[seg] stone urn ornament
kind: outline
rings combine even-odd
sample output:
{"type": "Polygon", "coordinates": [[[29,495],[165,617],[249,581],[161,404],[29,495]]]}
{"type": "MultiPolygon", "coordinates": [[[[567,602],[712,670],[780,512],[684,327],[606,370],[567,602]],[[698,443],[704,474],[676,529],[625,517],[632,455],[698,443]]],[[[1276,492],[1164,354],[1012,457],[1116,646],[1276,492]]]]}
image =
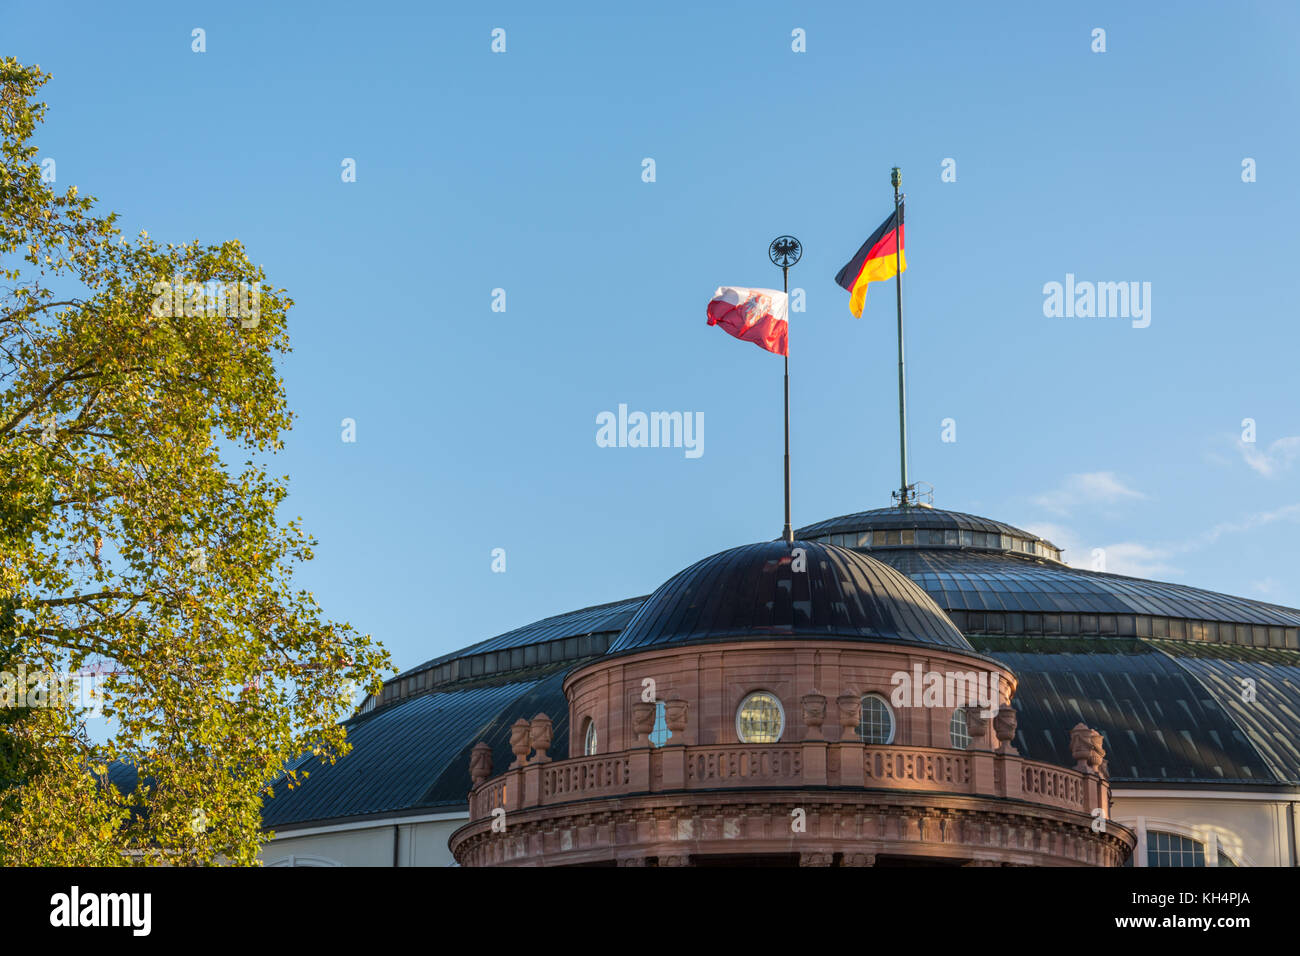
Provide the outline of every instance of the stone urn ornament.
{"type": "Polygon", "coordinates": [[[634,746],[639,747],[645,747],[649,745],[648,736],[652,731],[654,726],[656,709],[655,702],[638,701],[633,704],[632,713],[632,727],[636,738],[634,746]]]}
{"type": "Polygon", "coordinates": [[[827,698],[823,695],[814,692],[801,697],[802,712],[803,720],[808,729],[809,739],[816,740],[824,739],[822,729],[826,713],[827,698]]]}
{"type": "Polygon", "coordinates": [[[553,724],[549,716],[544,713],[540,713],[531,720],[530,731],[531,742],[536,751],[531,763],[544,764],[552,760],[546,753],[552,742],[553,724]]]}
{"type": "Polygon", "coordinates": [[[996,740],[990,731],[990,719],[986,716],[987,710],[980,706],[975,705],[964,707],[968,732],[971,739],[971,750],[992,750],[996,748],[996,740]]]}
{"type": "Polygon", "coordinates": [[[667,744],[672,745],[681,745],[685,743],[684,738],[688,717],[688,702],[679,698],[671,698],[665,702],[665,719],[666,725],[671,733],[671,737],[667,744]]]}
{"type": "Polygon", "coordinates": [[[839,714],[839,721],[841,728],[841,740],[850,740],[858,737],[858,729],[861,724],[861,698],[856,693],[847,692],[836,698],[839,714]]]}
{"type": "Polygon", "coordinates": [[[528,754],[532,746],[530,741],[531,727],[530,722],[526,719],[520,718],[511,726],[510,743],[511,749],[515,756],[515,760],[510,764],[509,769],[515,769],[521,767],[526,763],[528,754]]]}
{"type": "Polygon", "coordinates": [[[471,751],[470,764],[470,775],[473,787],[477,787],[492,776],[493,768],[492,748],[485,742],[479,741],[471,751]]]}
{"type": "Polygon", "coordinates": [[[994,720],[994,727],[998,742],[998,750],[1009,755],[1018,755],[1018,750],[1013,746],[1012,741],[1016,735],[1018,722],[1016,709],[1010,706],[1000,707],[994,720]]]}
{"type": "Polygon", "coordinates": [[[1105,760],[1104,739],[1100,733],[1079,722],[1070,732],[1070,754],[1076,761],[1075,770],[1094,775],[1100,774],[1105,760]]]}

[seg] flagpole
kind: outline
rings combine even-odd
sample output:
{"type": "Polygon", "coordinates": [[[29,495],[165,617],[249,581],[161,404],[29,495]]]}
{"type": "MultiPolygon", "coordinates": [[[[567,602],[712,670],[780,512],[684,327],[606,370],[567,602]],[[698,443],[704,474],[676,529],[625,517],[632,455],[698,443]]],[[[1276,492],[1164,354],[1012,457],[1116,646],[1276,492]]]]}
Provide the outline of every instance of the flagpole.
{"type": "Polygon", "coordinates": [[[784,359],[784,419],[785,429],[784,444],[784,492],[785,502],[783,536],[788,545],[793,543],[793,535],[791,518],[789,416],[788,340],[789,336],[788,309],[788,266],[783,266],[783,291],[787,296],[787,347],[784,359]]]}
{"type": "Polygon", "coordinates": [[[900,439],[900,462],[901,484],[899,495],[901,509],[909,507],[909,489],[907,471],[906,395],[905,390],[904,342],[901,284],[902,280],[901,251],[903,240],[902,231],[903,227],[899,217],[901,200],[899,189],[901,182],[901,172],[899,166],[891,169],[891,181],[894,191],[896,236],[895,240],[898,348],[900,439]]]}
{"type": "Polygon", "coordinates": [[[788,269],[801,258],[802,248],[798,240],[791,236],[781,236],[772,242],[769,248],[769,256],[773,263],[782,268],[783,278],[783,291],[787,298],[787,347],[784,362],[784,523],[782,536],[788,545],[794,542],[791,519],[789,416],[789,386],[788,363],[789,324],[788,293],[788,269]]]}

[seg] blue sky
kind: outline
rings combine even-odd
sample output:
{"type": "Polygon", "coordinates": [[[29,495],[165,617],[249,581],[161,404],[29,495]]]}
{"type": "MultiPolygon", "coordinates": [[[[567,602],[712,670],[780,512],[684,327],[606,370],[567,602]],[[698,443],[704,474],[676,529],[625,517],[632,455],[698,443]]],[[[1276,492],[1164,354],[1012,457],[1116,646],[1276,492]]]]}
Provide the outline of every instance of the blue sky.
{"type": "Polygon", "coordinates": [[[380,638],[401,668],[557,612],[646,593],[691,561],[724,548],[781,533],[781,359],[705,326],[705,306],[716,285],[780,286],[765,251],[772,237],[791,232],[806,246],[790,284],[806,291],[807,310],[790,318],[794,524],[887,504],[898,477],[893,285],[872,287],[860,321],[832,277],[890,208],[889,167],[902,166],[908,203],[905,280],[912,476],[934,484],[937,503],[1046,533],[1083,567],[1101,546],[1110,569],[1300,606],[1300,404],[1296,392],[1299,192],[1295,185],[1299,12],[1286,3],[1135,9],[1129,4],[881,5],[655,4],[623,16],[600,6],[485,5],[469,14],[433,4],[4,4],[3,50],[51,72],[40,155],[56,159],[59,186],[74,184],[160,241],[240,239],[295,300],[284,377],[297,420],[275,470],[291,474],[289,508],[321,542],[302,579],[330,614],[380,638]],[[704,413],[704,452],[596,446],[596,415],[619,407],[704,413]],[[1151,283],[1149,327],[1120,318],[1046,318],[1043,286],[1071,274],[1079,281],[1151,283]],[[341,441],[341,419],[356,419],[356,443],[341,441]],[[492,548],[506,549],[506,573],[492,573],[492,548]],[[356,183],[341,182],[342,159],[356,159],[356,183]],[[492,29],[506,30],[506,53],[491,52],[492,29]],[[206,53],[191,52],[194,27],[206,30],[206,53]],[[1257,182],[1242,182],[1244,158],[1256,160],[1257,182]],[[956,420],[956,442],[941,441],[943,419],[956,420]],[[1092,52],[1094,27],[1106,30],[1106,52],[1092,52]],[[656,182],[642,182],[642,159],[655,160],[656,182]],[[1256,421],[1256,442],[1242,443],[1244,418],[1256,421]],[[806,31],[806,53],[791,50],[794,29],[806,31]],[[491,311],[496,288],[506,289],[506,312],[491,311]],[[950,157],[957,181],[940,181],[950,157]]]}

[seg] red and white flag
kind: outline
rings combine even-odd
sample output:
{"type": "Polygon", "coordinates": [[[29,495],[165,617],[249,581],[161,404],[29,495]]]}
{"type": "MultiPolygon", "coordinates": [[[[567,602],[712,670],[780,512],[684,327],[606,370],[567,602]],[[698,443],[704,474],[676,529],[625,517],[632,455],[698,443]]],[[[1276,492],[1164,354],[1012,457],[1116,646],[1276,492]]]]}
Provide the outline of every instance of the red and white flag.
{"type": "Polygon", "coordinates": [[[719,287],[707,307],[708,325],[719,325],[723,330],[740,339],[751,342],[768,351],[788,356],[788,298],[786,293],[777,290],[734,287],[719,287]]]}

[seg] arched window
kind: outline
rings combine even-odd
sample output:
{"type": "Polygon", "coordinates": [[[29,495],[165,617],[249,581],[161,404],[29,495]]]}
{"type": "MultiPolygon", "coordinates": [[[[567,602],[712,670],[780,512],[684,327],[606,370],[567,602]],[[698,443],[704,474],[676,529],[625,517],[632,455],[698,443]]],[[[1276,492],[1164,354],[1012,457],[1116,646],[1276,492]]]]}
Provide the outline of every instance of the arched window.
{"type": "Polygon", "coordinates": [[[956,708],[953,712],[950,722],[950,738],[952,747],[958,749],[968,749],[971,744],[965,708],[956,708]]]}
{"type": "Polygon", "coordinates": [[[594,720],[587,718],[584,736],[583,753],[587,756],[595,756],[598,752],[598,741],[597,732],[594,720]]]}
{"type": "Polygon", "coordinates": [[[1181,835],[1157,831],[1147,831],[1147,866],[1152,867],[1206,867],[1203,844],[1181,835]]]}
{"type": "Polygon", "coordinates": [[[861,704],[861,722],[859,726],[859,734],[862,741],[869,744],[888,744],[893,742],[895,730],[894,716],[890,707],[882,696],[875,694],[869,694],[862,697],[861,704]]]}
{"type": "Polygon", "coordinates": [[[663,747],[671,735],[666,723],[665,709],[665,702],[658,699],[655,703],[655,721],[648,738],[652,745],[656,747],[663,747]]]}
{"type": "Polygon", "coordinates": [[[784,727],[784,713],[780,701],[774,694],[764,691],[750,693],[741,703],[736,714],[736,729],[738,738],[744,743],[774,743],[780,740],[784,727]]]}

